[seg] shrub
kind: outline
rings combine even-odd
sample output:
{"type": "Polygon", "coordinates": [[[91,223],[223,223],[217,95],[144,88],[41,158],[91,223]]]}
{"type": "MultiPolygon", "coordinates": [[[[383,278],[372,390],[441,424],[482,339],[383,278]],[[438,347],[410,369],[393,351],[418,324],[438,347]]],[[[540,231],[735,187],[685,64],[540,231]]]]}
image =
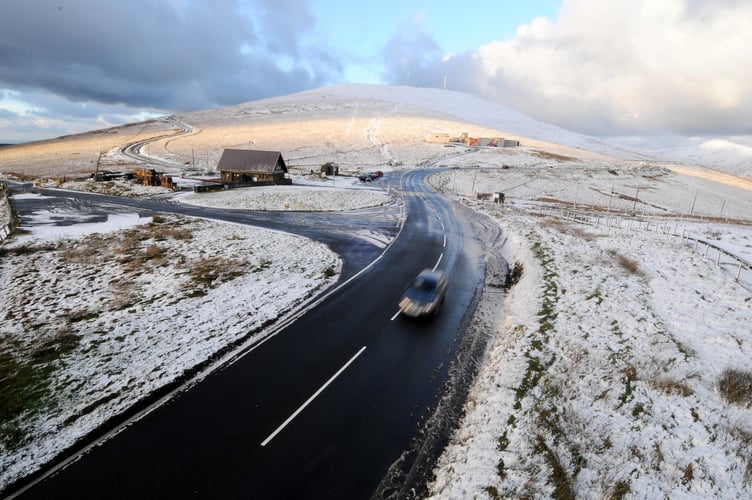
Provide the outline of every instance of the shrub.
{"type": "Polygon", "coordinates": [[[507,277],[506,284],[507,287],[510,287],[518,283],[522,276],[523,275],[524,267],[522,263],[517,260],[514,264],[507,277]]]}
{"type": "Polygon", "coordinates": [[[721,395],[729,402],[749,406],[752,402],[752,373],[733,369],[725,369],[721,375],[718,384],[721,395]]]}

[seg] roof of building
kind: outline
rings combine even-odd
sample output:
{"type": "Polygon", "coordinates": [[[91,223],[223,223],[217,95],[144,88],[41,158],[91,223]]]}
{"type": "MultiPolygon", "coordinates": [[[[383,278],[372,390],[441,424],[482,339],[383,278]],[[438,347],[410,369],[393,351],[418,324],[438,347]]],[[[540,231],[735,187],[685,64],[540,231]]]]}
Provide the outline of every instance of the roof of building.
{"type": "Polygon", "coordinates": [[[286,174],[287,168],[281,153],[276,151],[243,150],[237,149],[225,149],[222,154],[217,167],[218,171],[243,172],[274,173],[278,164],[286,174]]]}

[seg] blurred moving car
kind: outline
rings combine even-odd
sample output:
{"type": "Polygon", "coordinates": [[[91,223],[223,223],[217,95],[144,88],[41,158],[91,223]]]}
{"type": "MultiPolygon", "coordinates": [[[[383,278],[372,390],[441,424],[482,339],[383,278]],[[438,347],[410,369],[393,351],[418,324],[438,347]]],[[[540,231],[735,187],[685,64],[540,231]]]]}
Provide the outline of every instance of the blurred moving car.
{"type": "Polygon", "coordinates": [[[399,303],[401,313],[407,316],[415,318],[432,317],[436,315],[439,309],[444,302],[447,289],[447,279],[443,271],[426,269],[419,274],[408,287],[405,291],[399,303]]]}

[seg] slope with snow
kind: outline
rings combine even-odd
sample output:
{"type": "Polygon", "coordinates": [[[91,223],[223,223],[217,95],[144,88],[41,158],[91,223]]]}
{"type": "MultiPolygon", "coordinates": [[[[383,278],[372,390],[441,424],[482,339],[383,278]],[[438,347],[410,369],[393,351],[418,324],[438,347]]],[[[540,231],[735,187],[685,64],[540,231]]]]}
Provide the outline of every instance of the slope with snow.
{"type": "MultiPolygon", "coordinates": [[[[512,208],[495,214],[515,242],[508,255],[525,267],[521,282],[509,293],[499,334],[466,405],[467,416],[438,465],[431,493],[437,498],[476,498],[492,492],[502,497],[520,496],[547,497],[568,489],[575,497],[604,498],[629,493],[639,498],[676,497],[742,498],[751,493],[752,454],[748,447],[752,425],[749,404],[726,401],[718,387],[726,369],[749,372],[752,349],[752,293],[678,239],[670,239],[654,233],[632,233],[541,219],[512,208]]],[[[752,233],[738,233],[749,246],[752,233]]]]}
{"type": "Polygon", "coordinates": [[[655,156],[663,160],[685,165],[706,167],[734,175],[752,179],[752,147],[737,144],[727,140],[715,139],[702,142],[697,146],[692,147],[665,149],[655,152],[655,156]]]}

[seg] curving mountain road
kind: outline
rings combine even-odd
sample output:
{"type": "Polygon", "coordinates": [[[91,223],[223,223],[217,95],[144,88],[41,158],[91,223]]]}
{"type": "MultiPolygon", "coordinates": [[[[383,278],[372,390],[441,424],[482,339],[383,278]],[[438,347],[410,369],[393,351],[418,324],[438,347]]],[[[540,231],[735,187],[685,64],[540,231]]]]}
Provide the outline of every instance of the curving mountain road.
{"type": "Polygon", "coordinates": [[[146,145],[167,138],[175,138],[179,136],[189,134],[193,132],[194,128],[190,125],[174,117],[165,117],[164,121],[173,123],[178,129],[178,131],[134,142],[126,145],[120,148],[120,153],[129,158],[150,165],[158,165],[169,168],[181,167],[181,165],[176,165],[173,163],[163,159],[148,156],[141,154],[141,149],[146,145]]]}
{"type": "MultiPolygon", "coordinates": [[[[337,251],[365,257],[345,268],[343,283],[313,309],[230,364],[146,414],[72,463],[23,492],[21,498],[295,498],[336,498],[403,497],[419,489],[425,478],[415,473],[434,457],[425,451],[440,449],[447,425],[441,420],[455,418],[435,411],[458,379],[466,380],[463,368],[468,352],[467,325],[477,303],[484,277],[483,253],[466,212],[425,187],[425,170],[404,174],[402,184],[408,215],[399,236],[378,261],[366,263],[374,252],[362,238],[348,239],[343,219],[322,217],[313,225],[309,216],[288,216],[290,231],[325,238],[337,251]],[[422,269],[437,266],[451,277],[445,307],[433,322],[414,322],[399,316],[396,304],[405,284],[422,269]]],[[[226,214],[222,216],[260,225],[271,224],[266,214],[226,214]]]]}

